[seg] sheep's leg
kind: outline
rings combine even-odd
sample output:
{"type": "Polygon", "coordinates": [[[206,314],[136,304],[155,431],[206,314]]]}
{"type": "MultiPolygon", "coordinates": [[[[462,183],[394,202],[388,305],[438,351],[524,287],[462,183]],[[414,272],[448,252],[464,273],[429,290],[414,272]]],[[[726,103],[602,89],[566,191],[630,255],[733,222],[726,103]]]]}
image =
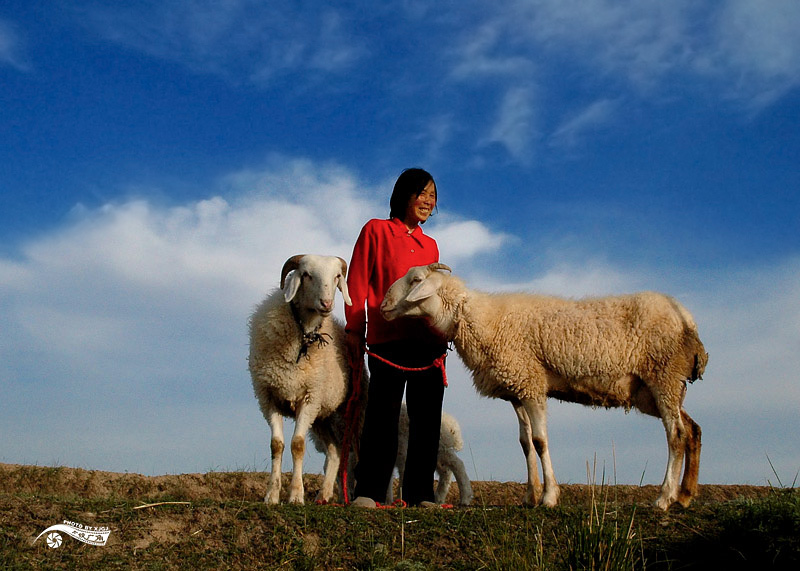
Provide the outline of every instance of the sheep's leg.
{"type": "Polygon", "coordinates": [[[270,407],[263,413],[270,427],[271,433],[271,441],[270,445],[271,455],[271,470],[267,493],[264,501],[268,504],[275,504],[279,503],[281,488],[282,469],[281,465],[282,461],[282,454],[284,449],[283,418],[275,409],[270,407]]]}
{"type": "Polygon", "coordinates": [[[654,504],[665,511],[678,499],[678,481],[680,477],[682,463],[687,440],[685,427],[679,415],[666,413],[661,417],[665,428],[668,446],[668,459],[666,472],[660,495],[654,504]]]}
{"type": "Polygon", "coordinates": [[[298,405],[295,422],[295,428],[291,442],[291,451],[293,462],[293,470],[290,486],[289,503],[304,504],[303,465],[306,441],[306,436],[311,424],[315,418],[317,411],[304,402],[302,402],[298,405]]]}
{"type": "Polygon", "coordinates": [[[518,419],[519,429],[519,441],[526,459],[528,481],[525,495],[523,499],[523,504],[528,505],[534,505],[541,496],[541,485],[538,474],[537,457],[533,442],[533,437],[530,419],[521,402],[513,399],[511,402],[518,419]]]}
{"type": "Polygon", "coordinates": [[[325,449],[324,475],[321,489],[318,494],[317,499],[326,502],[330,502],[333,498],[340,462],[340,450],[335,441],[327,433],[323,438],[325,449]]]}
{"type": "MultiPolygon", "coordinates": [[[[437,467],[436,472],[438,476],[438,480],[435,492],[435,503],[444,504],[450,487],[452,472],[449,467],[443,464],[439,461],[437,461],[437,467]]],[[[440,456],[439,460],[441,460],[441,452],[440,456]]]]}
{"type": "Polygon", "coordinates": [[[681,414],[684,425],[686,428],[686,446],[684,474],[677,500],[684,507],[688,507],[697,492],[701,443],[701,430],[698,424],[682,409],[681,414]]]}
{"type": "MultiPolygon", "coordinates": [[[[454,453],[449,456],[449,467],[452,471],[454,475],[459,488],[460,498],[459,505],[471,505],[473,498],[473,491],[471,486],[471,482],[468,476],[463,462],[454,453]]],[[[437,498],[438,496],[438,487],[437,489],[437,498]]]]}
{"type": "MultiPolygon", "coordinates": [[[[541,462],[543,479],[543,492],[541,504],[547,507],[554,507],[558,502],[560,490],[554,474],[549,452],[546,423],[547,412],[546,399],[541,401],[525,400],[521,402],[530,420],[532,441],[541,462]]],[[[531,478],[529,476],[529,487],[531,478]]]]}

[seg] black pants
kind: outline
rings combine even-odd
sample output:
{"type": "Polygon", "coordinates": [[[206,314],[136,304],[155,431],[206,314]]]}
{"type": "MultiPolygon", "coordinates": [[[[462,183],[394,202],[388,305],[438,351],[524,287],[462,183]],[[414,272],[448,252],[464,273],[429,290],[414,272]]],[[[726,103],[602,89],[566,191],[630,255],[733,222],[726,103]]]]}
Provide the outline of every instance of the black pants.
{"type": "MultiPolygon", "coordinates": [[[[437,459],[444,389],[442,373],[439,367],[417,372],[403,372],[369,355],[370,379],[366,412],[359,450],[359,460],[355,470],[355,497],[365,496],[383,503],[392,476],[397,452],[399,414],[404,390],[409,418],[409,438],[402,497],[410,506],[434,499],[433,482],[437,459]]],[[[435,344],[421,347],[413,342],[403,341],[370,346],[370,351],[394,363],[408,367],[426,367],[446,351],[446,345],[435,344]]]]}

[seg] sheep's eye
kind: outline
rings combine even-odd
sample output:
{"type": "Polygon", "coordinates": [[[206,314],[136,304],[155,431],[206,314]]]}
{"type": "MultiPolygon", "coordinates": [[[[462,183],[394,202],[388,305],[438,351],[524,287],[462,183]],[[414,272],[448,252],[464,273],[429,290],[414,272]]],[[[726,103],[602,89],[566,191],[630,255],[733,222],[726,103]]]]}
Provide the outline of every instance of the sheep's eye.
{"type": "Polygon", "coordinates": [[[422,280],[422,278],[418,276],[416,276],[412,279],[412,283],[420,283],[422,280]]]}
{"type": "Polygon", "coordinates": [[[308,272],[304,272],[302,275],[302,278],[305,279],[312,279],[312,277],[308,272]]]}

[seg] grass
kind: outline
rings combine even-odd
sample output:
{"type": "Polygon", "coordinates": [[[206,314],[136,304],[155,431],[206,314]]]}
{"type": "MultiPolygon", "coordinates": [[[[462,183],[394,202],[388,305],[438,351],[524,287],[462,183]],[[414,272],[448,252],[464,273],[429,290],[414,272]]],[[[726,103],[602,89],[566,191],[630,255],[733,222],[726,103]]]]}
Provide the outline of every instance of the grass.
{"type": "Polygon", "coordinates": [[[621,492],[623,487],[603,484],[581,487],[581,496],[566,497],[556,509],[480,505],[465,509],[441,510],[406,509],[362,510],[316,505],[267,507],[261,502],[229,491],[249,488],[246,476],[215,474],[208,478],[213,486],[228,486],[222,494],[207,500],[166,482],[161,492],[148,488],[148,494],[126,494],[121,483],[104,497],[90,497],[61,488],[54,494],[34,490],[34,483],[43,479],[57,489],[65,474],[42,468],[11,475],[14,490],[0,485],[0,567],[4,569],[215,569],[224,568],[404,570],[439,569],[473,570],[540,569],[566,570],[665,569],[800,569],[800,492],[793,488],[771,488],[755,497],[698,502],[688,509],[674,508],[665,514],[653,508],[650,490],[633,500],[621,492]],[[49,549],[42,540],[31,546],[31,540],[47,526],[66,520],[111,527],[109,545],[94,548],[67,537],[59,549],[49,549]]]}

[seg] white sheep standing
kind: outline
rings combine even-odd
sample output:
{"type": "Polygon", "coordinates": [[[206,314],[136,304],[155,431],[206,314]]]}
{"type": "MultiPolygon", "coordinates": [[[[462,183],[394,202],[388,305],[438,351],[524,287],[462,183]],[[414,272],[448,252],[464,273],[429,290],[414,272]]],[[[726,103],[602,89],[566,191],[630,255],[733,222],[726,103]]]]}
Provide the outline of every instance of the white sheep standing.
{"type": "Polygon", "coordinates": [[[324,477],[318,498],[327,502],[332,499],[341,457],[341,439],[336,437],[336,426],[343,417],[351,386],[350,371],[346,358],[343,326],[332,317],[335,289],[340,289],[345,303],[351,304],[345,280],[347,265],[342,258],[313,255],[300,255],[289,258],[282,267],[280,288],[267,297],[255,310],[249,321],[250,343],[249,368],[255,394],[263,414],[271,429],[271,451],[272,467],[265,503],[278,504],[281,490],[281,461],[284,448],[283,417],[295,418],[295,427],[291,442],[293,469],[288,502],[302,504],[304,500],[302,473],[307,433],[311,428],[319,440],[325,453],[324,477]]]}
{"type": "Polygon", "coordinates": [[[676,501],[687,507],[696,493],[702,430],[682,408],[687,383],[702,377],[708,358],[691,314],[672,297],[652,292],[578,300],[530,294],[490,294],[469,290],[461,280],[440,270],[451,271],[444,264],[415,267],[390,287],[380,308],[388,321],[401,316],[423,317],[451,341],[473,376],[473,382],[481,395],[511,401],[520,425],[520,441],[527,460],[528,480],[525,503],[534,502],[539,485],[534,448],[541,462],[544,484],[541,504],[552,507],[557,504],[560,492],[550,460],[546,427],[546,397],[587,405],[632,408],[661,419],[666,431],[668,450],[667,470],[656,505],[665,511],[676,501]],[[687,461],[679,490],[678,484],[683,458],[687,461]]]}
{"type": "MultiPolygon", "coordinates": [[[[436,471],[438,478],[435,494],[435,501],[440,504],[445,502],[451,483],[451,476],[455,476],[460,495],[459,504],[463,506],[471,505],[473,498],[473,493],[470,480],[463,464],[457,454],[463,447],[463,440],[460,426],[457,420],[450,414],[443,412],[442,417],[436,471]]],[[[398,453],[395,464],[398,472],[400,486],[402,489],[408,444],[409,421],[405,402],[402,402],[399,420],[398,443],[398,453]]],[[[391,504],[393,500],[393,487],[391,481],[387,493],[386,503],[391,504]]]]}

